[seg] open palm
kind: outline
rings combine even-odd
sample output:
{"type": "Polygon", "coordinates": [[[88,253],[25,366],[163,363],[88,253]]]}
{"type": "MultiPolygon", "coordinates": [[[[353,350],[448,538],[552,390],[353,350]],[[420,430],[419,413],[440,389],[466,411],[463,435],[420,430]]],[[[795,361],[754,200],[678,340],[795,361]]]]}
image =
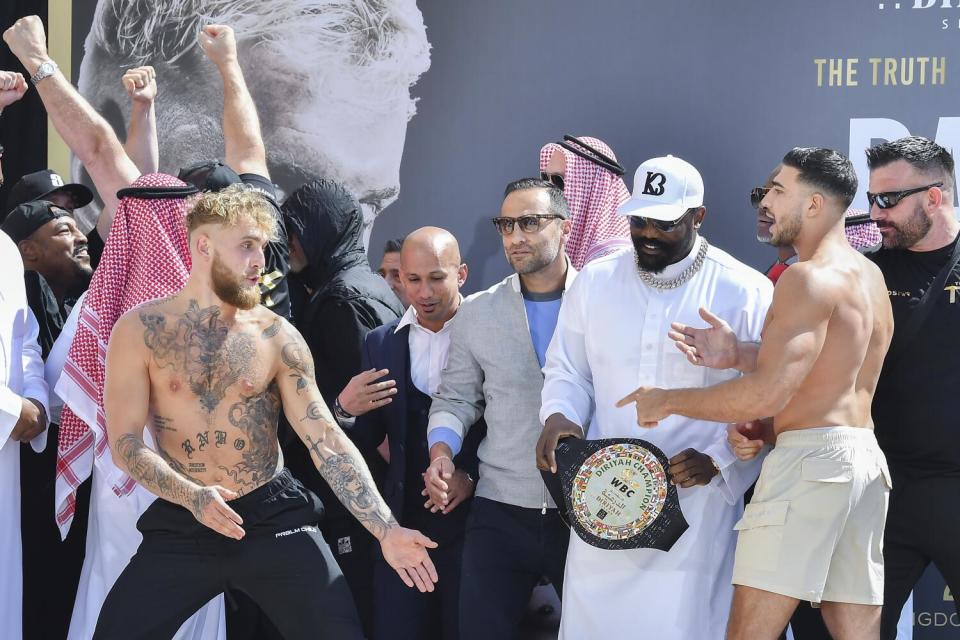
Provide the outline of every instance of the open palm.
{"type": "Polygon", "coordinates": [[[667,336],[674,341],[678,349],[684,353],[692,364],[717,369],[728,369],[736,366],[738,357],[738,340],[730,325],[704,308],[700,308],[699,314],[710,325],[705,328],[696,328],[680,323],[672,323],[667,336]]]}

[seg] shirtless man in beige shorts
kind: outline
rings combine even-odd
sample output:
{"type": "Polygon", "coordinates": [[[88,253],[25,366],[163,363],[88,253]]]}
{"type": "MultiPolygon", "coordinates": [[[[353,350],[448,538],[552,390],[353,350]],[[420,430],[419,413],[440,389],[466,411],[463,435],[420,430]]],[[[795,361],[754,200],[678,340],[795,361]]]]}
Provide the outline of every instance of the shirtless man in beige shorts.
{"type": "Polygon", "coordinates": [[[856,193],[857,179],[849,159],[829,149],[797,149],[788,152],[762,203],[774,219],[772,245],[793,245],[801,259],[780,278],[765,323],[762,344],[738,344],[728,326],[704,309],[701,314],[710,325],[706,330],[675,324],[670,336],[694,364],[743,370],[744,376],[701,390],[640,388],[617,403],[619,407],[635,402],[639,425],[650,428],[671,414],[721,422],[746,423],[767,415],[774,419],[733,426],[729,439],[740,458],[754,457],[766,442],[776,446],[764,461],[753,499],[735,528],[740,530],[733,577],[736,588],[726,637],[738,640],[777,639],[801,599],[820,604],[827,627],[836,640],[879,639],[883,584],[882,541],[890,484],[885,460],[873,434],[871,403],[893,329],[892,311],[880,269],[850,247],[844,236],[844,212],[856,193]]]}

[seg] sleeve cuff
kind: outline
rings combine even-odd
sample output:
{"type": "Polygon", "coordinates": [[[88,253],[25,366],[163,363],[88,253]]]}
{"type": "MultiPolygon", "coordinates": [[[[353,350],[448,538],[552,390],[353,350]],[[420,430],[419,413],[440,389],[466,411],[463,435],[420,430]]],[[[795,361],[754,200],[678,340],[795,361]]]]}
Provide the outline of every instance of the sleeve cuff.
{"type": "Polygon", "coordinates": [[[562,400],[550,400],[543,404],[540,411],[539,418],[541,425],[545,424],[547,419],[552,415],[556,413],[561,414],[569,420],[577,424],[586,431],[585,424],[586,420],[580,416],[578,411],[569,403],[562,400]]]}
{"type": "Polygon", "coordinates": [[[724,441],[716,443],[703,452],[710,457],[720,470],[711,481],[710,485],[717,489],[728,504],[735,505],[743,495],[738,495],[733,491],[731,474],[735,472],[735,463],[737,459],[724,438],[724,441]]]}
{"type": "Polygon", "coordinates": [[[22,405],[22,398],[8,388],[4,387],[0,389],[0,450],[10,440],[10,436],[19,419],[22,405]]]}
{"type": "Polygon", "coordinates": [[[446,428],[452,431],[456,436],[462,440],[465,435],[466,430],[460,419],[452,413],[445,411],[437,411],[431,413],[429,417],[427,431],[429,436],[430,432],[437,428],[446,428]]]}
{"type": "Polygon", "coordinates": [[[460,452],[462,445],[462,438],[453,429],[444,426],[440,426],[431,429],[428,433],[428,447],[432,448],[435,444],[442,443],[446,444],[451,450],[455,457],[460,452]]]}

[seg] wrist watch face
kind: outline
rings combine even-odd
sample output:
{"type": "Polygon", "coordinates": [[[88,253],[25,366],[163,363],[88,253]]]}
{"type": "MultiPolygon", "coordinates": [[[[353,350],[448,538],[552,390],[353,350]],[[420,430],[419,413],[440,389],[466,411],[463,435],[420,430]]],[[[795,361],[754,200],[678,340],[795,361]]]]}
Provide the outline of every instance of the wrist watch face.
{"type": "Polygon", "coordinates": [[[56,71],[57,67],[52,61],[45,61],[39,66],[37,71],[31,79],[34,84],[51,75],[56,71]]]}

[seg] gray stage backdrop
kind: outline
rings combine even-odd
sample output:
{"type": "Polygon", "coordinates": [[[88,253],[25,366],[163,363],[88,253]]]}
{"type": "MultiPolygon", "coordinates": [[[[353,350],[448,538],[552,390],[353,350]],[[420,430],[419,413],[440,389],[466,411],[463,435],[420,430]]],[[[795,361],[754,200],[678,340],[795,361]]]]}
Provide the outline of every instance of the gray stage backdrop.
{"type": "MultiPolygon", "coordinates": [[[[610,144],[628,170],[627,185],[632,188],[632,171],[646,158],[672,153],[693,163],[704,175],[708,213],[703,232],[714,243],[761,270],[773,260],[772,251],[754,241],[754,213],[747,200],[750,188],[761,183],[786,150],[794,146],[827,146],[847,152],[857,164],[862,187],[855,206],[865,207],[866,172],[862,152],[873,141],[914,134],[932,137],[949,148],[960,149],[960,97],[956,67],[960,62],[960,0],[806,0],[791,2],[749,0],[419,0],[430,48],[430,66],[411,90],[418,108],[408,125],[399,172],[400,195],[376,220],[370,244],[371,261],[378,264],[384,241],[426,224],[445,226],[459,238],[470,273],[466,290],[483,289],[507,274],[508,268],[489,218],[497,214],[503,186],[514,178],[536,174],[539,147],[566,134],[597,136],[610,144]]],[[[916,594],[916,639],[957,637],[960,624],[942,580],[931,571],[916,594]]],[[[89,29],[92,0],[76,0],[76,34],[82,38],[89,29]]],[[[264,120],[279,102],[257,97],[264,120]]],[[[306,2],[322,9],[325,1],[277,0],[270,7],[306,2]]],[[[203,5],[211,1],[161,0],[160,4],[203,5]]],[[[179,158],[163,157],[164,168],[178,166],[179,158]]],[[[282,80],[283,68],[268,71],[282,80]]]]}

